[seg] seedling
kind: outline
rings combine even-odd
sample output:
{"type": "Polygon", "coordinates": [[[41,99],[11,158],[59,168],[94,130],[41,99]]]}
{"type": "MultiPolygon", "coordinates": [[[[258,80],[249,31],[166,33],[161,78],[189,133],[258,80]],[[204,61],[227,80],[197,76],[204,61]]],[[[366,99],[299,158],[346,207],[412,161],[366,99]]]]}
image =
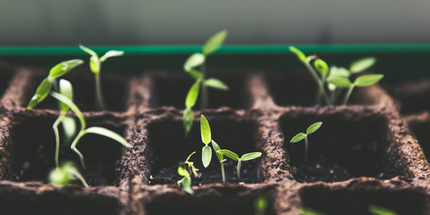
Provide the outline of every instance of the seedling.
{"type": "Polygon", "coordinates": [[[267,202],[267,198],[264,196],[258,196],[254,201],[255,214],[258,215],[264,215],[267,209],[268,204],[267,202]]]}
{"type": "Polygon", "coordinates": [[[209,166],[211,159],[212,155],[212,151],[210,147],[208,146],[211,142],[213,150],[216,152],[216,155],[220,163],[221,169],[222,180],[225,185],[226,181],[224,168],[224,164],[225,160],[222,154],[217,151],[221,149],[217,143],[213,140],[212,139],[211,135],[211,131],[209,123],[203,114],[202,113],[200,122],[201,128],[201,135],[202,141],[205,145],[202,149],[202,163],[206,169],[208,165],[209,166]]]}
{"type": "Polygon", "coordinates": [[[84,178],[79,172],[75,166],[71,162],[67,162],[65,163],[59,167],[57,167],[50,172],[49,177],[49,182],[54,185],[57,186],[61,187],[70,185],[71,181],[78,179],[85,187],[88,187],[88,185],[84,178]]]}
{"type": "Polygon", "coordinates": [[[374,215],[396,215],[398,214],[393,211],[386,208],[381,207],[373,205],[370,205],[369,208],[369,212],[374,215]]]}
{"type": "Polygon", "coordinates": [[[188,169],[189,172],[192,172],[195,178],[199,177],[198,170],[194,165],[194,163],[190,161],[190,158],[197,152],[192,152],[187,158],[185,162],[184,163],[188,169]]]}
{"type": "Polygon", "coordinates": [[[291,46],[290,51],[294,53],[305,66],[317,84],[318,86],[318,91],[315,103],[316,105],[323,104],[320,98],[324,99],[324,103],[328,105],[335,104],[338,96],[342,93],[337,88],[346,88],[348,89],[343,98],[340,104],[346,105],[352,92],[355,87],[363,87],[372,85],[378,83],[383,78],[383,74],[364,75],[356,78],[354,82],[352,82],[348,79],[352,76],[356,76],[360,73],[367,70],[375,64],[376,60],[375,58],[366,58],[355,61],[350,65],[349,69],[333,66],[329,68],[326,62],[316,56],[307,56],[295,47],[291,46]]]}
{"type": "Polygon", "coordinates": [[[69,107],[75,114],[78,118],[80,122],[80,130],[77,135],[74,139],[71,144],[71,149],[79,156],[82,167],[85,168],[84,158],[81,152],[76,148],[79,141],[84,135],[89,134],[96,134],[110,138],[116,141],[124,146],[124,147],[131,148],[133,147],[122,137],[118,134],[108,129],[101,127],[91,127],[87,128],[85,119],[82,113],[76,105],[67,97],[55,92],[51,92],[50,95],[56,99],[69,107]]]}
{"type": "Polygon", "coordinates": [[[188,193],[191,194],[195,193],[194,192],[191,187],[191,177],[189,173],[184,167],[180,166],[178,168],[178,174],[181,176],[183,176],[183,178],[177,182],[178,186],[180,187],[182,185],[183,190],[188,193]]]}
{"type": "Polygon", "coordinates": [[[306,133],[301,132],[295,135],[290,141],[291,143],[295,143],[305,140],[305,145],[304,156],[306,162],[308,158],[308,150],[309,146],[308,139],[308,135],[309,135],[315,132],[321,127],[323,123],[321,122],[318,122],[314,123],[307,128],[306,133]]]}
{"type": "Polygon", "coordinates": [[[307,208],[303,207],[305,208],[301,208],[301,211],[302,215],[325,215],[325,214],[320,212],[313,209],[307,208]]]}
{"type": "Polygon", "coordinates": [[[107,52],[103,56],[99,58],[96,52],[82,45],[79,45],[82,50],[90,55],[91,55],[89,64],[91,70],[94,75],[95,79],[95,92],[96,104],[96,108],[100,110],[105,110],[106,108],[105,102],[103,98],[102,88],[100,76],[102,63],[106,61],[108,58],[121,56],[124,55],[124,51],[111,50],[107,52]]]}
{"type": "Polygon", "coordinates": [[[260,152],[253,152],[244,154],[240,157],[235,153],[230,150],[226,149],[220,149],[222,150],[218,150],[217,152],[233,160],[238,162],[237,165],[237,177],[240,181],[240,174],[241,162],[246,161],[253,160],[260,157],[263,154],[260,152]]]}
{"type": "Polygon", "coordinates": [[[192,125],[192,109],[196,102],[197,98],[199,94],[198,91],[201,90],[201,108],[204,109],[208,107],[209,100],[208,95],[208,87],[214,88],[220,90],[228,91],[228,86],[221,81],[217,79],[213,78],[207,78],[206,61],[207,57],[212,54],[222,45],[228,34],[226,30],[224,30],[217,33],[210,38],[204,45],[201,53],[194,53],[188,58],[184,64],[184,69],[190,76],[196,80],[196,81],[190,89],[187,95],[185,103],[186,104],[186,108],[184,112],[184,125],[186,136],[191,129],[192,125]]]}

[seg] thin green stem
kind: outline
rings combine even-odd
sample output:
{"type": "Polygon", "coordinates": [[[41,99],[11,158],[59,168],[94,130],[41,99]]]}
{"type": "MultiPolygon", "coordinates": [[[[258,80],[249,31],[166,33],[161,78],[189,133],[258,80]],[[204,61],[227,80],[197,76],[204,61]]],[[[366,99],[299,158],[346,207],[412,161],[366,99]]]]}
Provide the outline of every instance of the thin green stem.
{"type": "Polygon", "coordinates": [[[226,184],[226,180],[225,175],[224,165],[223,162],[220,162],[221,168],[222,178],[223,184],[226,184]]]}
{"type": "Polygon", "coordinates": [[[207,73],[206,68],[206,64],[205,62],[202,66],[202,69],[203,79],[201,83],[201,95],[202,93],[201,102],[201,109],[205,109],[208,108],[209,101],[208,88],[204,83],[206,78],[207,73]]]}
{"type": "Polygon", "coordinates": [[[240,171],[241,165],[241,161],[239,158],[237,168],[237,176],[240,181],[240,171]]]}
{"type": "Polygon", "coordinates": [[[70,173],[79,180],[80,180],[82,184],[86,187],[90,187],[89,186],[83,176],[77,171],[71,171],[70,173]]]}
{"type": "Polygon", "coordinates": [[[100,72],[95,74],[95,90],[96,104],[96,108],[99,110],[105,110],[106,108],[105,102],[104,102],[101,83],[100,76],[100,72]]]}
{"type": "Polygon", "coordinates": [[[55,121],[52,126],[54,132],[55,138],[56,147],[55,152],[55,162],[57,169],[59,166],[59,154],[60,142],[60,138],[58,128],[59,125],[64,118],[65,116],[64,112],[63,111],[60,115],[55,121]]]}
{"type": "Polygon", "coordinates": [[[305,163],[308,159],[308,153],[309,145],[307,135],[305,138],[305,146],[304,155],[305,163]]]}
{"type": "Polygon", "coordinates": [[[82,154],[76,147],[80,139],[86,134],[85,130],[81,130],[73,141],[71,145],[71,150],[73,151],[79,156],[81,165],[85,170],[86,166],[85,168],[84,158],[82,154]]]}
{"type": "MultiPolygon", "coordinates": [[[[318,97],[322,97],[326,103],[327,105],[331,105],[330,99],[329,99],[327,94],[325,91],[323,82],[321,81],[316,72],[313,68],[309,63],[305,63],[305,66],[317,84],[318,86],[318,92],[316,100],[316,102],[318,102],[318,97]]],[[[317,106],[319,103],[316,103],[317,106]]]]}
{"type": "Polygon", "coordinates": [[[351,85],[348,89],[347,93],[346,93],[342,103],[342,105],[346,105],[349,99],[349,97],[350,97],[353,90],[355,86],[356,85],[351,85]]]}

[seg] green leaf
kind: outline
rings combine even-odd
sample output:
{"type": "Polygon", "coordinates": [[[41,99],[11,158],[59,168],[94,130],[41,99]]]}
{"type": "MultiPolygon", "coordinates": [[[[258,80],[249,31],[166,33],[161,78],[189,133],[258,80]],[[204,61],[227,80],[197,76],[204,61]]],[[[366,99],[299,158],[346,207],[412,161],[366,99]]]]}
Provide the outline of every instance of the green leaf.
{"type": "Polygon", "coordinates": [[[60,94],[55,92],[51,92],[50,94],[56,99],[68,106],[76,115],[79,119],[81,124],[81,128],[84,129],[86,128],[86,122],[84,117],[82,113],[76,105],[68,98],[60,94]]]}
{"type": "Polygon", "coordinates": [[[227,149],[223,149],[216,151],[231,159],[235,161],[238,161],[240,159],[238,155],[235,153],[227,149]]]}
{"type": "Polygon", "coordinates": [[[189,176],[187,176],[183,178],[182,181],[182,186],[184,191],[192,195],[194,193],[192,189],[191,188],[191,177],[189,176]]]}
{"type": "Polygon", "coordinates": [[[202,73],[196,70],[192,69],[191,69],[187,71],[189,75],[198,80],[202,80],[204,77],[202,73]]]}
{"type": "Polygon", "coordinates": [[[185,106],[188,108],[193,108],[197,100],[199,93],[200,84],[200,80],[197,80],[192,86],[188,92],[186,98],[185,102],[185,106]]]}
{"type": "Polygon", "coordinates": [[[101,64],[100,60],[97,56],[93,56],[91,57],[90,58],[90,68],[92,72],[92,73],[97,74],[101,73],[100,72],[101,64]]]}
{"type": "Polygon", "coordinates": [[[56,168],[52,170],[49,175],[49,182],[54,185],[62,187],[65,186],[69,185],[69,184],[72,179],[71,175],[68,172],[61,168],[56,168]]]}
{"type": "Polygon", "coordinates": [[[36,91],[34,95],[31,99],[27,107],[29,109],[33,108],[34,107],[45,99],[50,92],[55,79],[50,77],[47,77],[41,82],[36,91]]]}
{"type": "Polygon", "coordinates": [[[60,77],[65,74],[72,70],[74,68],[82,64],[83,62],[82,60],[78,59],[74,59],[72,60],[64,61],[54,66],[49,72],[49,77],[56,78],[60,77]]]}
{"type": "Polygon", "coordinates": [[[217,143],[213,140],[211,141],[213,150],[216,152],[216,155],[219,161],[225,160],[224,159],[223,154],[218,152],[218,150],[220,150],[221,149],[217,143]]]}
{"type": "Polygon", "coordinates": [[[330,83],[333,84],[337,87],[343,88],[347,88],[351,86],[352,86],[352,84],[348,78],[343,77],[339,76],[334,76],[336,77],[331,77],[328,79],[326,80],[330,83]]]}
{"type": "Polygon", "coordinates": [[[393,211],[386,208],[381,207],[373,205],[370,205],[369,208],[369,212],[370,212],[374,215],[396,215],[398,214],[393,211]]]}
{"type": "Polygon", "coordinates": [[[367,58],[361,59],[356,61],[351,64],[350,69],[351,73],[354,74],[362,72],[368,69],[374,65],[376,61],[376,58],[372,57],[371,58],[367,58]]]}
{"type": "Polygon", "coordinates": [[[307,135],[305,133],[301,132],[297,134],[289,141],[292,143],[296,143],[300,141],[301,141],[307,137],[307,135]]]}
{"type": "Polygon", "coordinates": [[[109,58],[123,56],[124,54],[124,52],[123,51],[111,50],[107,52],[106,51],[105,55],[100,58],[100,61],[103,62],[109,58]]]}
{"type": "Polygon", "coordinates": [[[319,58],[314,61],[314,66],[319,73],[324,77],[326,77],[329,71],[327,63],[321,59],[320,60],[319,58]]]}
{"type": "Polygon", "coordinates": [[[240,160],[245,161],[251,160],[261,157],[262,153],[260,152],[250,152],[252,153],[247,153],[242,155],[240,159],[240,160]]]}
{"type": "Polygon", "coordinates": [[[181,176],[186,177],[184,176],[189,176],[189,172],[184,168],[181,166],[179,166],[178,169],[178,174],[181,176]]]}
{"type": "Polygon", "coordinates": [[[293,46],[291,46],[290,45],[289,50],[295,54],[302,63],[307,64],[307,62],[306,55],[298,49],[293,46]]]}
{"type": "Polygon", "coordinates": [[[377,83],[385,76],[381,74],[371,74],[369,75],[364,75],[357,78],[354,83],[356,86],[361,87],[369,86],[377,83]]]}
{"type": "MultiPolygon", "coordinates": [[[[73,88],[70,82],[64,79],[61,79],[59,82],[59,90],[60,94],[61,94],[66,97],[72,101],[73,101],[73,88]]],[[[69,110],[69,107],[63,103],[61,102],[60,101],[59,106],[61,111],[65,111],[64,112],[69,110]]]]}
{"type": "Polygon", "coordinates": [[[209,166],[212,156],[212,152],[211,148],[207,145],[205,145],[202,149],[202,161],[203,165],[205,168],[209,166]]]}
{"type": "Polygon", "coordinates": [[[184,69],[185,71],[189,71],[196,67],[201,66],[205,61],[205,56],[203,54],[199,53],[194,53],[196,54],[191,55],[186,61],[184,65],[184,69]]]}
{"type": "Polygon", "coordinates": [[[67,142],[71,140],[74,136],[76,133],[77,129],[76,122],[74,118],[70,116],[65,116],[61,121],[65,137],[66,141],[64,142],[67,142]]]}
{"type": "Polygon", "coordinates": [[[104,136],[112,139],[123,145],[124,147],[128,148],[132,148],[132,146],[120,135],[108,129],[101,127],[91,127],[84,130],[86,131],[84,132],[89,133],[96,134],[104,136]]]}
{"type": "Polygon", "coordinates": [[[209,144],[212,138],[211,137],[211,131],[209,123],[204,115],[202,113],[200,122],[201,134],[201,138],[203,143],[207,145],[208,144],[209,144]]]}
{"type": "Polygon", "coordinates": [[[203,53],[204,55],[208,55],[214,52],[222,45],[226,38],[228,34],[229,33],[225,30],[223,30],[215,34],[210,38],[208,40],[204,45],[203,48],[203,53]]]}
{"type": "Polygon", "coordinates": [[[324,123],[320,122],[316,122],[314,123],[308,127],[306,132],[307,134],[308,135],[313,133],[319,129],[322,125],[324,123]]]}
{"type": "Polygon", "coordinates": [[[192,129],[193,121],[194,118],[192,109],[188,108],[187,107],[184,111],[183,116],[183,120],[185,132],[185,136],[187,136],[191,130],[192,129]]]}
{"type": "Polygon", "coordinates": [[[96,53],[92,50],[89,48],[85,46],[80,44],[79,46],[81,50],[82,50],[88,54],[92,56],[96,56],[98,57],[97,53],[96,53]]]}
{"type": "Polygon", "coordinates": [[[346,69],[342,67],[331,66],[329,74],[328,79],[335,77],[343,77],[348,78],[350,76],[350,72],[346,69]]]}
{"type": "Polygon", "coordinates": [[[229,89],[230,88],[221,81],[217,79],[213,78],[209,78],[204,81],[204,85],[210,87],[221,90],[225,90],[225,91],[229,89]]]}

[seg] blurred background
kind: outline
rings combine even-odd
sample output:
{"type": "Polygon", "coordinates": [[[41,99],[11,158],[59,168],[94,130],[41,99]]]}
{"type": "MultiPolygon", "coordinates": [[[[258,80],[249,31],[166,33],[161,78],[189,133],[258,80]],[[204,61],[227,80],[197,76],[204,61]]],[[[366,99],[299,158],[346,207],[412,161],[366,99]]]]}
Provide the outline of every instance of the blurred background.
{"type": "Polygon", "coordinates": [[[343,43],[413,43],[430,41],[430,0],[363,0],[359,1],[349,0],[185,0],[77,0],[70,1],[55,0],[0,0],[0,46],[32,46],[75,45],[79,43],[90,45],[144,45],[201,44],[211,35],[220,29],[227,29],[230,34],[226,44],[267,44],[300,43],[334,44],[343,43]]]}

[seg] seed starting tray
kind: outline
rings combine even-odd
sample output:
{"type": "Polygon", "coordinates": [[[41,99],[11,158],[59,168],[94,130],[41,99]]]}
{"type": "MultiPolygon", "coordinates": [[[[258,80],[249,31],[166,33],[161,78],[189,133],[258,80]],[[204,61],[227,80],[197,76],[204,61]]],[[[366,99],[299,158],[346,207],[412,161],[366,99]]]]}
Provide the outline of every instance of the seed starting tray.
{"type": "MultiPolygon", "coordinates": [[[[430,181],[429,154],[430,105],[410,111],[411,101],[426,102],[430,84],[421,87],[419,92],[406,91],[407,86],[394,85],[386,86],[388,93],[378,85],[355,89],[349,106],[312,107],[315,85],[302,70],[290,72],[245,69],[209,70],[210,76],[219,78],[231,86],[228,92],[210,91],[210,108],[202,110],[195,108],[193,128],[188,138],[184,137],[182,124],[183,100],[193,80],[182,72],[160,71],[148,71],[141,74],[127,77],[111,73],[102,74],[108,111],[94,111],[93,78],[85,66],[64,76],[74,84],[76,102],[83,112],[89,125],[104,126],[123,135],[133,148],[127,149],[108,139],[97,136],[85,136],[77,146],[85,156],[87,169],[81,171],[91,186],[87,189],[77,185],[57,189],[47,183],[47,175],[54,166],[54,138],[51,126],[58,114],[56,103],[51,97],[31,111],[25,108],[37,86],[46,74],[47,70],[1,63],[0,68],[0,88],[2,95],[0,105],[0,209],[7,214],[189,214],[255,214],[254,202],[257,197],[264,196],[268,203],[266,215],[299,215],[301,206],[329,214],[368,214],[369,204],[386,207],[400,214],[429,214],[430,181]],[[259,160],[243,163],[242,184],[235,179],[234,166],[226,164],[227,185],[222,184],[218,163],[213,156],[209,169],[203,169],[200,161],[202,144],[200,139],[199,120],[201,114],[205,114],[211,126],[213,139],[223,148],[231,149],[239,154],[257,150],[264,153],[259,160]],[[195,195],[189,195],[177,187],[177,166],[192,151],[198,152],[192,159],[203,175],[200,179],[193,179],[195,195]],[[290,138],[315,121],[324,121],[321,129],[309,137],[310,145],[309,162],[303,164],[303,144],[289,144],[290,138]]],[[[78,161],[77,156],[66,146],[62,146],[60,160],[78,161]]]]}

